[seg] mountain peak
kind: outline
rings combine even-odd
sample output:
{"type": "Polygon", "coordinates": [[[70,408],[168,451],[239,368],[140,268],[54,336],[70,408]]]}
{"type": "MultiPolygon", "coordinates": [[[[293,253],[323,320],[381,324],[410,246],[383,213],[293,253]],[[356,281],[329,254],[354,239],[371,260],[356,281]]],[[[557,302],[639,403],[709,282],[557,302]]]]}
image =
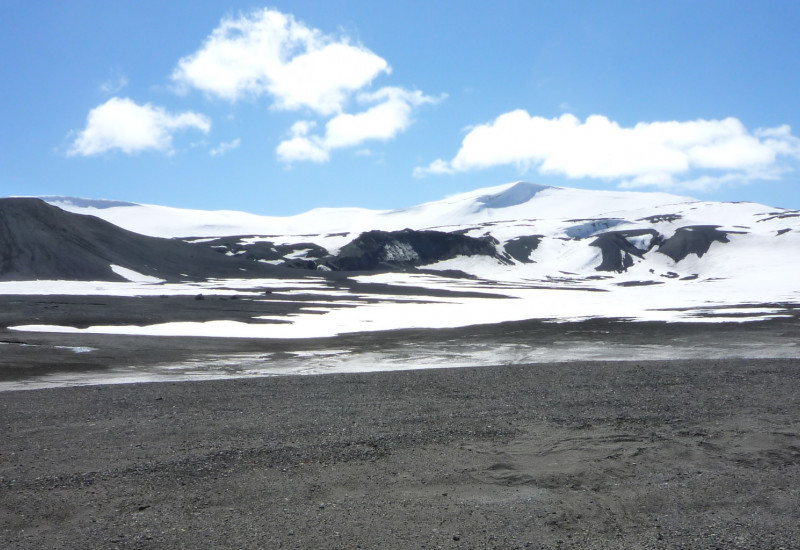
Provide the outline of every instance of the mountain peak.
{"type": "Polygon", "coordinates": [[[550,186],[521,181],[519,181],[499,193],[486,195],[479,197],[476,201],[478,204],[478,210],[489,209],[505,208],[522,204],[530,200],[538,193],[543,190],[551,188],[550,186]]]}

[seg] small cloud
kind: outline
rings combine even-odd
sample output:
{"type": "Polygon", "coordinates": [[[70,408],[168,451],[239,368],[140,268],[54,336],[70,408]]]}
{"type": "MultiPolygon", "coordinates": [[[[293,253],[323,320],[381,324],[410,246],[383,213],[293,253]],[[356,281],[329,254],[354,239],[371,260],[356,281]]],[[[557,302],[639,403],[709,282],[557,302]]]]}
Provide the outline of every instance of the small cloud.
{"type": "Polygon", "coordinates": [[[241,141],[239,137],[233,140],[228,142],[221,142],[218,147],[215,148],[210,151],[210,156],[220,156],[225,154],[239,147],[241,141]]]}
{"type": "Polygon", "coordinates": [[[179,92],[185,93],[189,89],[197,89],[217,97],[231,101],[268,94],[274,99],[273,107],[282,110],[294,110],[307,108],[324,115],[339,113],[350,95],[370,84],[376,76],[392,71],[386,61],[363,46],[353,42],[346,36],[331,36],[296,20],[292,15],[269,9],[259,9],[237,18],[224,18],[198,51],[181,59],[171,76],[179,92]]]}
{"type": "Polygon", "coordinates": [[[393,138],[399,133],[406,130],[411,123],[412,108],[428,103],[437,103],[440,99],[425,95],[418,91],[409,91],[394,87],[387,87],[372,93],[359,94],[359,103],[378,103],[363,112],[355,114],[343,113],[326,122],[326,132],[324,140],[327,148],[331,149],[358,145],[368,140],[387,140],[393,138]]]}
{"type": "Polygon", "coordinates": [[[296,121],[291,127],[290,130],[290,134],[294,137],[300,137],[305,136],[318,124],[314,121],[306,120],[296,121]]]}
{"type": "Polygon", "coordinates": [[[307,137],[309,133],[316,125],[316,121],[302,120],[294,123],[289,130],[290,138],[281,142],[276,149],[277,156],[282,162],[289,164],[296,162],[309,161],[317,163],[327,162],[330,158],[328,153],[320,142],[319,138],[315,136],[307,137]]]}
{"type": "Polygon", "coordinates": [[[506,165],[516,166],[522,173],[534,169],[542,174],[556,174],[571,178],[621,179],[623,187],[683,187],[705,189],[736,182],[778,178],[786,169],[779,164],[780,156],[800,160],[800,140],[791,134],[789,126],[748,131],[738,119],[649,122],[641,122],[632,127],[624,127],[600,115],[593,115],[582,121],[570,114],[550,119],[530,115],[522,109],[502,114],[491,122],[471,128],[464,138],[460,149],[452,161],[436,160],[426,167],[417,167],[413,173],[418,177],[431,174],[448,174],[506,165]]]}
{"type": "Polygon", "coordinates": [[[85,129],[80,131],[67,152],[67,156],[92,156],[116,149],[131,155],[151,148],[171,155],[173,133],[179,130],[193,128],[205,133],[209,132],[211,124],[208,118],[204,115],[192,112],[172,114],[160,107],[155,107],[149,104],[139,105],[127,98],[114,97],[89,112],[85,129]]]}
{"type": "Polygon", "coordinates": [[[454,174],[455,170],[451,168],[448,162],[441,159],[437,159],[429,164],[427,167],[416,167],[413,172],[413,177],[418,178],[424,177],[428,175],[433,175],[454,174]]]}
{"type": "Polygon", "coordinates": [[[410,91],[394,87],[386,87],[372,93],[363,93],[358,96],[358,101],[365,104],[376,103],[371,107],[357,114],[342,113],[332,118],[326,123],[324,136],[308,135],[315,125],[308,121],[300,121],[294,124],[290,131],[291,138],[278,146],[278,157],[285,162],[311,160],[315,162],[323,162],[329,160],[331,150],[358,146],[370,140],[387,141],[408,128],[412,121],[411,115],[414,108],[427,103],[436,103],[446,96],[437,98],[426,95],[419,91],[410,91]]]}
{"type": "Polygon", "coordinates": [[[102,83],[99,88],[101,93],[109,95],[115,95],[129,84],[129,81],[127,77],[121,74],[117,74],[102,83]]]}
{"type": "Polygon", "coordinates": [[[327,162],[330,158],[328,151],[319,143],[317,139],[298,136],[281,142],[277,147],[276,152],[279,159],[286,164],[302,161],[309,161],[317,163],[327,162]]]}

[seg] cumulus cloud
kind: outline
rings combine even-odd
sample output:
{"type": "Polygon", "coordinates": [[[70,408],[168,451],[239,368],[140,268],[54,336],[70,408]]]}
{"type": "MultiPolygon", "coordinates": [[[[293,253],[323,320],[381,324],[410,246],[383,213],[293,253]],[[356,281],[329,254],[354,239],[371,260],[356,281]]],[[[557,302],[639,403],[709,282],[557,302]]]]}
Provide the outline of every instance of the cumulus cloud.
{"type": "Polygon", "coordinates": [[[222,142],[215,148],[210,150],[210,156],[220,156],[225,154],[234,149],[238,148],[241,142],[240,137],[228,142],[222,142]]]}
{"type": "Polygon", "coordinates": [[[330,36],[307,26],[290,15],[269,9],[262,9],[234,18],[224,18],[198,51],[181,59],[172,74],[172,79],[181,91],[193,88],[230,101],[267,94],[272,95],[274,108],[285,110],[307,108],[324,115],[339,113],[349,96],[371,83],[374,78],[391,70],[387,62],[360,44],[355,44],[346,36],[330,36]]]}
{"type": "Polygon", "coordinates": [[[451,167],[450,163],[442,159],[433,160],[427,167],[416,167],[413,172],[414,177],[423,177],[427,175],[431,175],[454,174],[456,171],[451,167]]]}
{"type": "Polygon", "coordinates": [[[325,125],[324,135],[309,135],[315,124],[309,121],[301,121],[293,125],[288,139],[280,143],[276,151],[280,160],[287,163],[302,161],[325,162],[329,160],[331,150],[357,146],[369,140],[385,141],[393,138],[399,133],[407,129],[411,123],[413,108],[428,103],[434,103],[442,99],[425,95],[419,91],[410,91],[395,87],[386,87],[372,93],[362,93],[358,95],[358,101],[363,104],[375,104],[365,110],[356,114],[342,113],[330,119],[325,125]]]}
{"type": "Polygon", "coordinates": [[[192,128],[208,133],[211,125],[209,119],[204,115],[192,112],[172,114],[160,107],[156,107],[149,104],[139,105],[127,98],[114,97],[89,112],[86,126],[78,135],[67,152],[68,156],[92,156],[116,149],[128,154],[136,153],[150,149],[171,153],[173,133],[180,130],[192,128]]]}
{"type": "Polygon", "coordinates": [[[621,179],[624,187],[656,186],[665,188],[680,186],[701,189],[733,182],[777,178],[782,172],[778,157],[785,156],[800,160],[800,142],[788,126],[748,131],[738,119],[652,122],[641,122],[632,127],[623,127],[603,116],[593,115],[582,122],[570,113],[551,119],[529,115],[525,110],[516,110],[497,117],[493,122],[472,127],[464,138],[460,149],[452,161],[436,160],[427,166],[414,169],[415,176],[455,173],[504,165],[515,165],[523,172],[534,169],[543,174],[556,174],[571,178],[621,179]]]}
{"type": "Polygon", "coordinates": [[[308,133],[316,126],[316,122],[312,121],[302,120],[293,124],[290,130],[290,137],[279,144],[276,150],[277,155],[283,162],[290,163],[296,161],[309,161],[319,163],[326,162],[330,159],[330,155],[318,137],[314,136],[309,137],[308,133]]]}

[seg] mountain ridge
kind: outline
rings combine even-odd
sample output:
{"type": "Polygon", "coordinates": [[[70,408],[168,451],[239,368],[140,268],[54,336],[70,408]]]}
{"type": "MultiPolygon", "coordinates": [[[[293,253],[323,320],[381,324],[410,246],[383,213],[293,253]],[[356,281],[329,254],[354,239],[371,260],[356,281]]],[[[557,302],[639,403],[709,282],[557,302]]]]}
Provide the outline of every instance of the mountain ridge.
{"type": "Polygon", "coordinates": [[[634,204],[643,207],[697,201],[690,197],[656,192],[604,191],[548,186],[519,181],[455,194],[444,198],[401,209],[377,210],[355,207],[317,208],[291,216],[267,216],[232,210],[197,210],[136,203],[121,203],[127,206],[106,206],[114,201],[67,197],[43,198],[50,203],[70,212],[95,215],[126,229],[146,235],[164,237],[217,237],[239,235],[298,235],[306,233],[328,233],[376,230],[427,229],[452,225],[534,217],[538,214],[571,218],[606,216],[614,212],[615,206],[624,207],[634,204]],[[597,204],[609,208],[608,212],[597,211],[597,204]],[[85,206],[97,201],[102,207],[85,206]]]}
{"type": "MultiPolygon", "coordinates": [[[[256,275],[272,268],[292,268],[295,277],[314,271],[390,270],[459,273],[489,280],[590,281],[600,274],[626,284],[657,283],[666,278],[725,278],[753,268],[752,262],[778,270],[792,268],[800,240],[800,212],[751,203],[717,203],[662,193],[583,190],[516,182],[461,193],[406,209],[379,211],[363,209],[317,209],[283,219],[229,211],[195,211],[115,201],[53,197],[53,204],[65,207],[72,214],[90,214],[126,229],[148,227],[151,233],[174,234],[172,239],[157,241],[159,246],[186,246],[185,253],[212,253],[226,265],[205,272],[198,265],[193,277],[230,273],[231,260],[244,262],[235,269],[256,275]]],[[[129,261],[105,252],[100,256],[105,264],[91,272],[118,281],[121,271],[111,269],[111,264],[161,279],[182,277],[187,269],[147,267],[157,259],[129,261]]],[[[76,276],[47,269],[55,275],[76,276]]],[[[96,246],[90,251],[97,264],[96,246]]],[[[17,267],[18,274],[31,269],[17,267]]]]}

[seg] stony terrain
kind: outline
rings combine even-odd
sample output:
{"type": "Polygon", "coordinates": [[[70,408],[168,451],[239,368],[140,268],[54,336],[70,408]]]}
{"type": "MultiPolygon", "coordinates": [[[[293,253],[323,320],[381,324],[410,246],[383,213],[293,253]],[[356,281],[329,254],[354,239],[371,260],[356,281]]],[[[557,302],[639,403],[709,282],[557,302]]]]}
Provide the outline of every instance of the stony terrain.
{"type": "Polygon", "coordinates": [[[797,360],[733,360],[578,363],[181,383],[100,386],[0,393],[0,538],[6,548],[795,548],[800,542],[800,364],[797,360]]]}

